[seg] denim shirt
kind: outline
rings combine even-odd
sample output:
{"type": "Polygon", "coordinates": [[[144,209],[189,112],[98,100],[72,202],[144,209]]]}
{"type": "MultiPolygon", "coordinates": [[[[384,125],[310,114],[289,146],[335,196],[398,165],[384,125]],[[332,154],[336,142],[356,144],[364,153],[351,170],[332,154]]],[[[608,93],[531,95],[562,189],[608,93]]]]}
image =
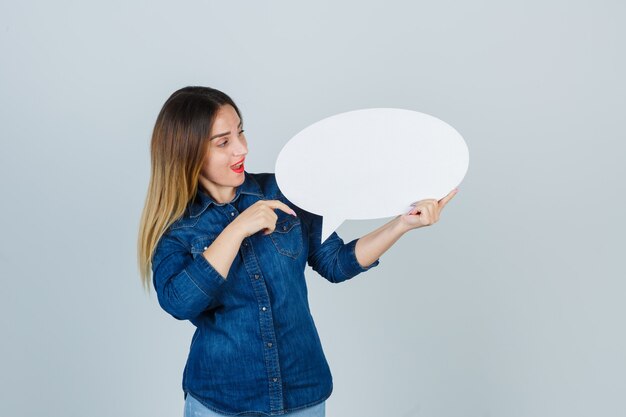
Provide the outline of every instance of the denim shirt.
{"type": "Polygon", "coordinates": [[[236,188],[235,198],[229,203],[218,203],[200,189],[182,217],[175,221],[158,242],[152,261],[153,281],[160,306],[176,319],[191,321],[196,328],[183,374],[182,387],[185,399],[189,392],[210,410],[229,415],[279,415],[317,404],[327,399],[332,391],[332,376],[309,308],[304,271],[307,263],[323,277],[333,283],[345,281],[377,265],[379,260],[366,267],[360,266],[355,255],[356,239],[347,244],[335,233],[321,244],[322,218],[297,207],[284,197],[277,186],[274,173],[251,174],[246,172],[244,184],[236,188]],[[276,208],[277,218],[275,231],[267,236],[260,232],[244,239],[225,280],[203,256],[204,251],[224,229],[241,212],[259,200],[281,200],[297,213],[297,218],[276,208]]]}

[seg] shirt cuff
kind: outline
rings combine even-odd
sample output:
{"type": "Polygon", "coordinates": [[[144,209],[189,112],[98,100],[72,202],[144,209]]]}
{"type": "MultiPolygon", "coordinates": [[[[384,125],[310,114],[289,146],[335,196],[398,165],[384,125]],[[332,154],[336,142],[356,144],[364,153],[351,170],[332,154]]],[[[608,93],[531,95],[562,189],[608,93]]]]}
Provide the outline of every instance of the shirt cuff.
{"type": "Polygon", "coordinates": [[[208,296],[212,298],[220,286],[224,284],[226,280],[208,261],[201,253],[186,269],[187,273],[196,286],[208,296]]]}
{"type": "Polygon", "coordinates": [[[345,245],[344,249],[341,255],[338,260],[340,269],[347,278],[351,278],[362,272],[364,272],[378,265],[379,263],[379,259],[376,260],[371,264],[365,267],[361,266],[358,261],[356,257],[355,249],[358,238],[345,245]]]}

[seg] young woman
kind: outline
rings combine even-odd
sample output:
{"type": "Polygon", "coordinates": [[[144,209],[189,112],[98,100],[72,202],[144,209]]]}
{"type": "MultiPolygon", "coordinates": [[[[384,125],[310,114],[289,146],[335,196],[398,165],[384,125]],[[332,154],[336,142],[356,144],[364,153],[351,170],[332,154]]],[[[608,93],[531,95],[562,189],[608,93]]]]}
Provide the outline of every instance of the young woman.
{"type": "Polygon", "coordinates": [[[322,276],[333,283],[342,282],[379,264],[380,256],[407,231],[436,223],[444,206],[456,193],[456,189],[441,200],[421,200],[407,215],[400,215],[376,230],[346,244],[335,232],[321,244],[322,217],[298,208],[281,194],[273,174],[251,174],[244,170],[248,150],[241,113],[231,98],[218,90],[204,87],[187,87],[174,92],[165,103],[157,118],[151,141],[151,176],[140,228],[138,246],[140,269],[144,286],[149,292],[150,274],[161,307],[178,320],[188,320],[196,326],[183,376],[182,386],[185,399],[185,416],[261,415],[324,416],[324,405],[332,390],[332,377],[309,309],[304,272],[307,263],[322,276]]]}

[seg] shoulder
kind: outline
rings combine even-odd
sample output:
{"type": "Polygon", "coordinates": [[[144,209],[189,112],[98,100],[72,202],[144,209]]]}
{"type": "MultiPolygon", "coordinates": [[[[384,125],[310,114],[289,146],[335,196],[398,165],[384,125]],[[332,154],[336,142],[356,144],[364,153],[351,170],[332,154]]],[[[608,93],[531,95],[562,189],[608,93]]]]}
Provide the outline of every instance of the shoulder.
{"type": "Polygon", "coordinates": [[[251,182],[258,186],[260,191],[262,194],[264,199],[281,199],[278,197],[282,197],[282,193],[281,193],[277,183],[276,178],[274,173],[248,173],[251,182]]]}
{"type": "Polygon", "coordinates": [[[263,191],[266,189],[271,188],[276,186],[276,178],[274,173],[247,173],[250,180],[257,184],[263,191]]]}

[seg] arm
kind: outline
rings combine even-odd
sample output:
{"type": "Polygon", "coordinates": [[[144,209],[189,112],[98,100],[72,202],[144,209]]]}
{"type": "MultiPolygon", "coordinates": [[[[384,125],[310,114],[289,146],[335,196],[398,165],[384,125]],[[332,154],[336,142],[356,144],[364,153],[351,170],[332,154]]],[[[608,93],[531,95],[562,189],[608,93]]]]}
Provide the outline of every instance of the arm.
{"type": "Polygon", "coordinates": [[[360,265],[365,266],[369,265],[375,261],[393,245],[407,230],[400,222],[400,215],[389,222],[359,239],[356,243],[355,251],[356,257],[360,265]]]}
{"type": "Polygon", "coordinates": [[[194,258],[188,248],[178,241],[165,236],[161,238],[153,256],[153,284],[161,307],[174,317],[180,320],[189,319],[196,317],[210,306],[215,299],[226,279],[228,272],[237,253],[242,240],[241,235],[231,228],[227,226],[201,256],[194,258]]]}
{"type": "Polygon", "coordinates": [[[239,250],[244,237],[231,223],[224,230],[215,240],[203,253],[204,258],[211,264],[222,277],[223,279],[227,279],[228,272],[239,250]]]}
{"type": "Polygon", "coordinates": [[[380,261],[374,260],[368,267],[363,267],[357,260],[355,252],[355,247],[357,243],[357,238],[346,244],[334,231],[322,244],[321,240],[322,226],[322,217],[301,210],[301,215],[306,224],[308,231],[309,250],[308,257],[308,264],[323,277],[333,283],[338,283],[349,279],[378,265],[380,261]]]}
{"type": "Polygon", "coordinates": [[[227,277],[228,273],[244,239],[264,228],[266,235],[274,230],[277,217],[273,209],[280,209],[286,212],[295,214],[290,208],[280,201],[270,200],[260,200],[241,213],[233,222],[226,226],[213,242],[204,251],[201,256],[194,258],[189,249],[182,243],[166,236],[162,237],[155,251],[152,264],[153,274],[153,282],[161,307],[174,317],[180,320],[194,318],[208,308],[215,299],[227,277]]]}
{"type": "Polygon", "coordinates": [[[358,240],[355,249],[356,256],[360,265],[368,265],[379,258],[386,251],[405,233],[410,230],[432,225],[439,220],[441,211],[445,206],[457,193],[459,189],[455,189],[440,200],[431,199],[423,200],[415,203],[413,209],[408,213],[403,215],[399,215],[389,222],[358,240]]]}

